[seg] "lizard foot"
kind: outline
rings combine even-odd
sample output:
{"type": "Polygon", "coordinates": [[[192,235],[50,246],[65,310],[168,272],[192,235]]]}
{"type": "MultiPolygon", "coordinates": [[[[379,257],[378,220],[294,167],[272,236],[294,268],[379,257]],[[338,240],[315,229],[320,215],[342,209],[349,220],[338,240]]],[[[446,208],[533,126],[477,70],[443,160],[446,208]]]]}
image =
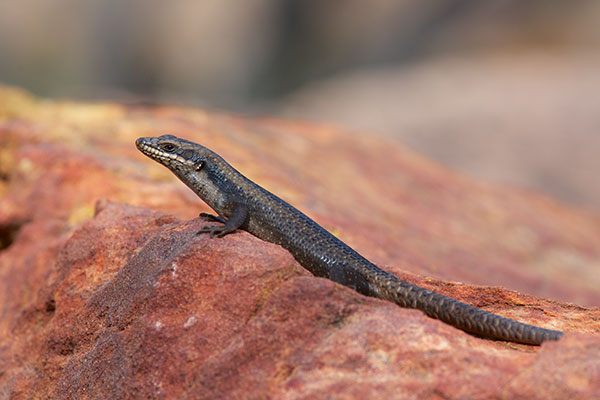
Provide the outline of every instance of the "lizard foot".
{"type": "Polygon", "coordinates": [[[196,234],[209,233],[211,239],[215,237],[220,238],[234,231],[236,229],[230,230],[227,226],[219,225],[214,225],[210,226],[203,226],[196,234]]]}

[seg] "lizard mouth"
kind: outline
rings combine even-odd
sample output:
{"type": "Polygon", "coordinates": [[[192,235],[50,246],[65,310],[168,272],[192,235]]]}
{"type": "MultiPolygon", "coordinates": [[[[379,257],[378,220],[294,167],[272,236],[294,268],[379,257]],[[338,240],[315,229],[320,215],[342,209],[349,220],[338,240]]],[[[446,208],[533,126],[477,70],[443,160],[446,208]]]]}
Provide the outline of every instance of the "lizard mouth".
{"type": "Polygon", "coordinates": [[[186,159],[175,153],[170,153],[160,149],[146,138],[141,137],[136,140],[136,146],[142,153],[150,158],[167,165],[173,164],[177,164],[194,165],[194,163],[186,159]]]}
{"type": "Polygon", "coordinates": [[[169,160],[173,160],[177,159],[178,155],[171,153],[167,153],[159,149],[147,144],[142,142],[138,139],[136,143],[137,148],[144,154],[148,156],[153,159],[166,161],[169,160]]]}

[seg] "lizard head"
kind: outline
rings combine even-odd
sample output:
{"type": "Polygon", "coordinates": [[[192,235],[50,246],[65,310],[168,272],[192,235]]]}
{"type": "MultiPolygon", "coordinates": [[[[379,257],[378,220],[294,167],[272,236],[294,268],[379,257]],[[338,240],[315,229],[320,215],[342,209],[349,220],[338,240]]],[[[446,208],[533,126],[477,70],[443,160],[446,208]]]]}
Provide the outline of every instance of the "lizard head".
{"type": "Polygon", "coordinates": [[[141,152],[150,158],[164,165],[168,168],[174,171],[192,168],[196,170],[201,169],[206,160],[206,154],[209,150],[197,144],[177,137],[172,135],[164,135],[157,137],[141,137],[136,140],[136,146],[141,152]]]}

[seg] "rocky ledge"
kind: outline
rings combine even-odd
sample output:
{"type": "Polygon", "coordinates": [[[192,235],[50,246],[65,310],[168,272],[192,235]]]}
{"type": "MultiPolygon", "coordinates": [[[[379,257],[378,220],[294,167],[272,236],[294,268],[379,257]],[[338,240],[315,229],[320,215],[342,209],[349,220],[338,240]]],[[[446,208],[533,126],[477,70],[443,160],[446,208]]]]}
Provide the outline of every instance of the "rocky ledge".
{"type": "Polygon", "coordinates": [[[463,177],[377,136],[347,132],[328,126],[263,118],[247,118],[183,108],[43,101],[15,89],[0,88],[0,398],[22,399],[37,398],[172,398],[195,399],[232,398],[404,398],[427,399],[472,398],[600,398],[600,219],[525,190],[483,184],[463,177]],[[167,131],[213,148],[251,178],[297,206],[370,259],[401,278],[496,313],[525,322],[568,332],[561,340],[536,347],[477,338],[421,314],[381,300],[366,297],[307,272],[284,249],[241,232],[217,240],[195,233],[204,222],[196,216],[208,208],[168,172],[138,153],[133,144],[136,137],[161,135],[167,131]]]}

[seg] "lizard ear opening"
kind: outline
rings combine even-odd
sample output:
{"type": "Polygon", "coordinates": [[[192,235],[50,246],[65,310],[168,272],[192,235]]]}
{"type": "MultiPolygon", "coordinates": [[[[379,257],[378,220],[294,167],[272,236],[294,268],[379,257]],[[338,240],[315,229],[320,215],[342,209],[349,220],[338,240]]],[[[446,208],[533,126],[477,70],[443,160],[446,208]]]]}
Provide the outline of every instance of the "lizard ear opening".
{"type": "Polygon", "coordinates": [[[200,161],[196,164],[195,169],[196,171],[200,171],[204,164],[204,162],[202,161],[200,161]]]}

